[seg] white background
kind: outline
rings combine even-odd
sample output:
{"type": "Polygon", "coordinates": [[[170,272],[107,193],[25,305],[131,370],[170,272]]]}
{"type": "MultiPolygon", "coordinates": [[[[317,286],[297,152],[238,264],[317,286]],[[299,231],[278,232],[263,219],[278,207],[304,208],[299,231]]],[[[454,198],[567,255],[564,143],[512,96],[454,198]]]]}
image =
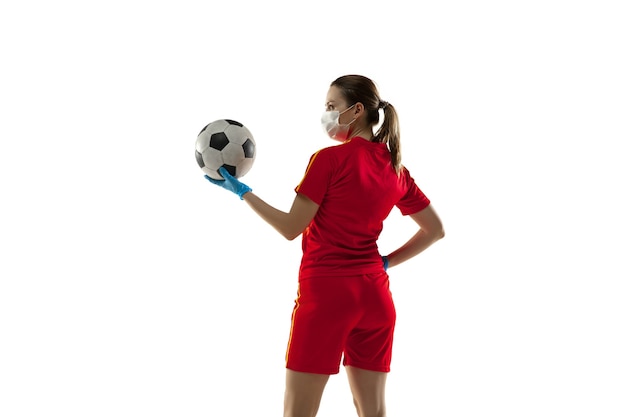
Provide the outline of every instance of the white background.
{"type": "MultiPolygon", "coordinates": [[[[0,8],[0,192],[0,416],[282,416],[284,356],[296,287],[301,240],[287,242],[235,196],[206,182],[193,156],[195,137],[204,124],[222,117],[241,121],[254,133],[258,152],[254,167],[242,180],[273,205],[287,211],[311,154],[330,143],[318,124],[329,82],[346,73],[366,74],[377,83],[383,98],[396,106],[401,120],[404,161],[443,219],[447,235],[421,256],[390,271],[398,318],[394,358],[388,382],[389,416],[626,416],[626,303],[624,163],[626,100],[625,16],[617,1],[312,1],[221,1],[4,2],[0,8]]],[[[355,415],[343,369],[327,386],[319,417],[355,415]]],[[[393,250],[414,232],[412,223],[393,211],[380,242],[381,252],[393,250]]]]}

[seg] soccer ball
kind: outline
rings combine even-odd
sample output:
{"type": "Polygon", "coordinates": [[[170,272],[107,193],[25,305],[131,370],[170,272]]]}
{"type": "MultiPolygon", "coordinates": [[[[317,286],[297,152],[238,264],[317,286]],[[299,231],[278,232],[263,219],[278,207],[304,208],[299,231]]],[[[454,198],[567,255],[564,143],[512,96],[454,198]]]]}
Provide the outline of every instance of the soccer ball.
{"type": "Polygon", "coordinates": [[[251,168],[256,156],[256,143],[250,131],[241,123],[228,119],[218,119],[205,126],[198,135],[195,146],[195,154],[197,163],[205,174],[214,179],[220,180],[224,178],[218,173],[219,167],[224,167],[234,178],[239,178],[245,175],[251,168]]]}

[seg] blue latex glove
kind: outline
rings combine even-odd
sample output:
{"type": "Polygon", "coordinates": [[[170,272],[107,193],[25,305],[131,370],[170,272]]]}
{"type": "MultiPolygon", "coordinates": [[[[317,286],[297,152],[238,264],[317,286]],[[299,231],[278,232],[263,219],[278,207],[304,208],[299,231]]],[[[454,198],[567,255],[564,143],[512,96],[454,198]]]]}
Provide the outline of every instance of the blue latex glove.
{"type": "Polygon", "coordinates": [[[385,272],[388,268],[388,260],[387,256],[382,256],[383,265],[385,272]]]}
{"type": "Polygon", "coordinates": [[[204,176],[208,181],[221,187],[236,194],[243,200],[243,195],[248,192],[253,191],[250,187],[245,184],[241,182],[230,174],[224,167],[220,167],[218,171],[224,179],[222,180],[217,180],[212,178],[207,175],[204,176]]]}

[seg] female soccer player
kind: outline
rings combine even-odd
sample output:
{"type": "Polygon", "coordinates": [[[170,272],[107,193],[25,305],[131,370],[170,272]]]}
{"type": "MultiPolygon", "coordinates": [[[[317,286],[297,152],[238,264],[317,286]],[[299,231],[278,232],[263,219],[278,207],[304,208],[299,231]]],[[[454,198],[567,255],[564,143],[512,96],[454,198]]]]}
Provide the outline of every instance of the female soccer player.
{"type": "Polygon", "coordinates": [[[331,138],[342,143],[324,148],[312,155],[301,182],[295,188],[296,196],[288,213],[278,210],[253,193],[251,188],[230,175],[225,169],[219,170],[225,180],[215,180],[206,176],[209,181],[237,194],[263,219],[290,241],[302,235],[302,256],[299,274],[298,294],[292,316],[292,323],[286,357],[286,383],[284,403],[284,417],[316,416],[324,389],[330,375],[338,373],[343,359],[358,416],[385,416],[385,385],[390,366],[396,313],[389,287],[387,269],[406,261],[420,253],[444,236],[443,226],[429,200],[418,187],[406,167],[401,164],[399,124],[397,114],[393,106],[380,98],[377,87],[369,78],[358,75],[345,75],[332,82],[326,96],[326,111],[322,117],[322,124],[331,138]],[[396,250],[385,256],[379,253],[377,243],[384,221],[394,206],[416,222],[416,233],[396,250]],[[381,109],[384,121],[374,134],[373,128],[378,124],[381,109]]]}

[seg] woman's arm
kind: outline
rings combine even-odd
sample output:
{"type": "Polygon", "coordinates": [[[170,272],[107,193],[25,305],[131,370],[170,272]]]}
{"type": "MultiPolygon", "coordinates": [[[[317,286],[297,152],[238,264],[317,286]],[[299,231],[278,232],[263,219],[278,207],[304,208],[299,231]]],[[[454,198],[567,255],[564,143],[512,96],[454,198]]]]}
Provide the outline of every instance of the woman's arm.
{"type": "Polygon", "coordinates": [[[301,194],[297,194],[288,213],[282,211],[275,208],[250,191],[245,193],[242,198],[258,215],[288,240],[293,240],[303,232],[313,219],[319,207],[316,203],[301,194]]]}
{"type": "Polygon", "coordinates": [[[441,220],[430,204],[428,207],[409,216],[418,224],[419,228],[418,232],[401,247],[387,255],[388,263],[388,267],[396,266],[408,260],[422,252],[438,240],[444,237],[445,233],[441,220]]]}
{"type": "Polygon", "coordinates": [[[218,171],[223,178],[222,180],[214,179],[205,174],[205,178],[210,182],[236,194],[243,200],[264,220],[272,226],[282,235],[289,240],[293,240],[303,232],[313,219],[318,210],[319,206],[307,197],[301,194],[297,194],[288,213],[279,210],[270,205],[253,193],[251,188],[234,177],[222,166],[218,171]]]}

